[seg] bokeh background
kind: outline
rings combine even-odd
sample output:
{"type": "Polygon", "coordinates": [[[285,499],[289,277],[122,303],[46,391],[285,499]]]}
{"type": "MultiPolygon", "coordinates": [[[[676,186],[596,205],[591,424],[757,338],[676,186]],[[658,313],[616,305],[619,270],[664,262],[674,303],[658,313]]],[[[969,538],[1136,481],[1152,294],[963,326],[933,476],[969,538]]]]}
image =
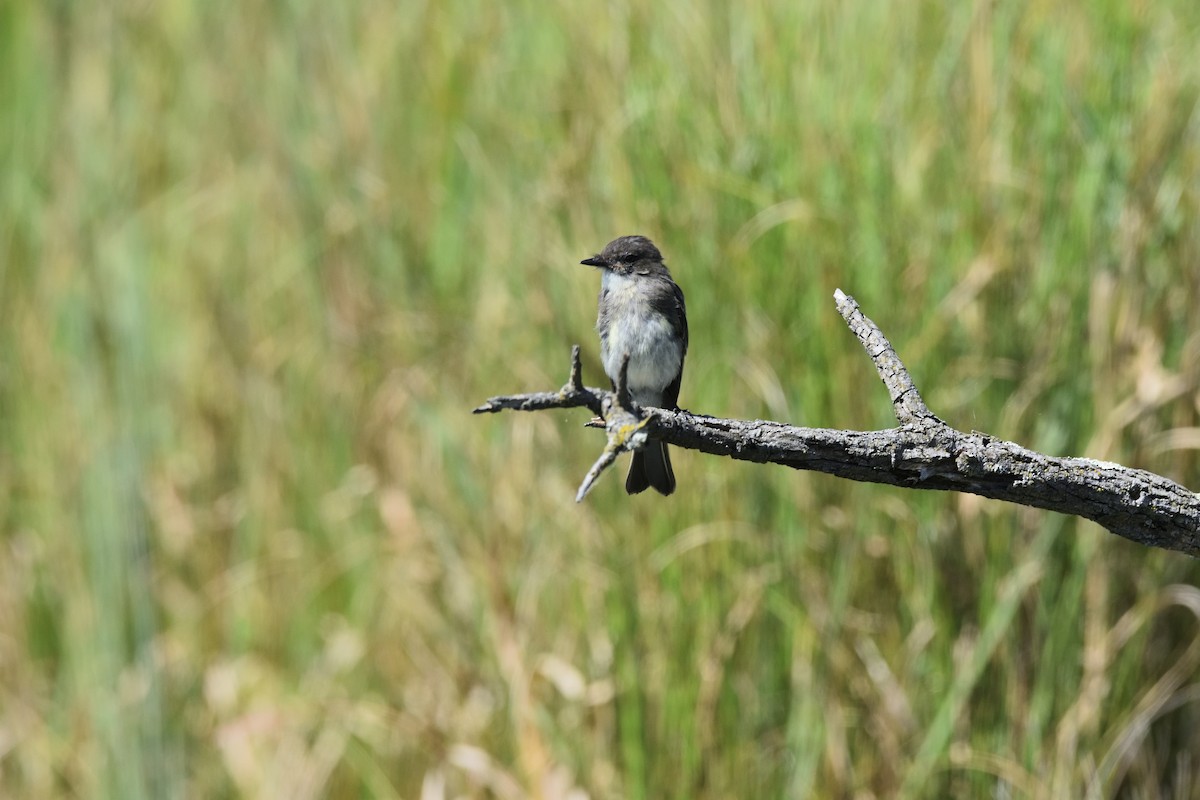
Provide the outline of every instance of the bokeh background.
{"type": "Polygon", "coordinates": [[[1045,452],[1117,460],[1200,488],[1200,3],[1038,0],[603,4],[281,0],[267,3],[5,1],[0,16],[0,795],[17,798],[279,797],[283,798],[1200,797],[1200,567],[1186,556],[1138,547],[1079,520],[965,496],[899,490],[676,451],[677,495],[625,497],[617,469],[579,506],[573,492],[603,443],[582,411],[473,417],[469,410],[489,395],[561,386],[573,342],[584,345],[586,380],[602,383],[593,328],[597,275],[577,262],[618,234],[643,233],[657,241],[687,295],[692,341],[680,402],[700,412],[862,430],[893,425],[886,392],[832,305],[835,287],[855,296],[897,346],[934,411],[958,428],[983,430],[1045,452]]]}

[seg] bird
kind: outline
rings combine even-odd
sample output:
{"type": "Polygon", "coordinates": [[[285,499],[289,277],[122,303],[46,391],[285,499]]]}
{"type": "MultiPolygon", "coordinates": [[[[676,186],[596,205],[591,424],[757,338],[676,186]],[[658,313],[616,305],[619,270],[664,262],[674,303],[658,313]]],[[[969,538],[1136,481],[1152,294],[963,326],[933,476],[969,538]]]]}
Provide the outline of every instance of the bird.
{"type": "MultiPolygon", "coordinates": [[[[600,336],[602,365],[614,388],[625,356],[629,356],[627,384],[631,398],[640,405],[677,410],[684,362],[688,347],[688,331],[684,294],[673,279],[658,248],[646,236],[630,235],[617,238],[608,243],[601,252],[579,263],[602,270],[596,329],[600,336]]],[[[637,494],[651,487],[666,497],[675,491],[676,483],[666,443],[651,439],[642,449],[634,451],[625,487],[628,494],[637,494]]]]}

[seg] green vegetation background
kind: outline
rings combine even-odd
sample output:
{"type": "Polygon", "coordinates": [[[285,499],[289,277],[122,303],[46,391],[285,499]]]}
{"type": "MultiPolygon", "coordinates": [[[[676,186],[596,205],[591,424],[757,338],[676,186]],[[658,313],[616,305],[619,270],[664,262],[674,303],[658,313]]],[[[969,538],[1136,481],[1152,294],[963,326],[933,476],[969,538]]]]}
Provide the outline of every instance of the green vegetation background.
{"type": "Polygon", "coordinates": [[[1200,3],[1116,1],[654,3],[280,2],[5,2],[0,6],[0,793],[6,797],[568,798],[1200,796],[1200,570],[1193,559],[1134,546],[1081,521],[963,496],[904,491],[679,452],[677,496],[627,498],[613,474],[580,506],[571,499],[602,441],[577,412],[473,418],[468,411],[489,394],[557,387],[565,380],[571,343],[584,344],[586,379],[600,383],[593,326],[597,275],[576,263],[618,234],[646,233],[660,245],[688,297],[692,347],[680,400],[693,411],[867,429],[892,425],[886,393],[831,303],[835,287],[854,295],[896,344],[933,409],[947,420],[1057,454],[1087,455],[1154,470],[1200,488],[1200,3]]]}

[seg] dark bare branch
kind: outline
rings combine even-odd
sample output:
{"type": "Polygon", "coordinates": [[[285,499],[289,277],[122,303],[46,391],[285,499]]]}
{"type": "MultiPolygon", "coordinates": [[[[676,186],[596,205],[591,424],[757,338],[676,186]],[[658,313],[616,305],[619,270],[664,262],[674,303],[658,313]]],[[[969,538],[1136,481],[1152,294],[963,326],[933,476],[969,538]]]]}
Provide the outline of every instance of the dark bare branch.
{"type": "MultiPolygon", "coordinates": [[[[586,407],[604,418],[609,441],[576,496],[579,501],[622,450],[639,448],[649,437],[680,447],[751,462],[774,463],[856,480],[919,489],[963,492],[1087,518],[1134,542],[1200,556],[1200,496],[1163,476],[1109,462],[1048,456],[978,432],[963,433],[943,423],[926,407],[908,372],[886,338],[851,298],[837,291],[837,307],[870,356],[892,398],[900,427],[877,431],[853,431],[796,427],[773,421],[724,419],[678,411],[621,404],[615,393],[574,384],[574,380],[557,393],[540,393],[491,398],[475,412],[586,407]]],[[[578,348],[573,353],[573,366],[578,363],[578,348]]]]}

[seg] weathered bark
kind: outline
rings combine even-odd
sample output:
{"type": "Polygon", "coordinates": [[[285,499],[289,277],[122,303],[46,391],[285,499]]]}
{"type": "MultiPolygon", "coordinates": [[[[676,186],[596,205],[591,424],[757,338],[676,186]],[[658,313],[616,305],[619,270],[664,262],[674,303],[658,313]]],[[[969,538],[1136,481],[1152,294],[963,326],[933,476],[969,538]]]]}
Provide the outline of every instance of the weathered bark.
{"type": "Polygon", "coordinates": [[[559,391],[492,397],[474,413],[585,407],[604,419],[609,441],[582,484],[576,499],[581,501],[598,478],[623,450],[637,449],[650,437],[676,446],[753,462],[775,463],[861,481],[913,488],[963,492],[1087,518],[1134,542],[1194,555],[1200,554],[1200,496],[1163,476],[1099,460],[1047,456],[979,432],[962,433],[943,422],[927,408],[901,359],[876,325],[863,315],[857,303],[839,290],[835,294],[838,309],[869,355],[890,394],[899,427],[875,432],[795,427],[774,421],[723,419],[680,411],[635,406],[618,380],[617,393],[582,385],[578,345],[573,349],[570,380],[559,391]]]}

